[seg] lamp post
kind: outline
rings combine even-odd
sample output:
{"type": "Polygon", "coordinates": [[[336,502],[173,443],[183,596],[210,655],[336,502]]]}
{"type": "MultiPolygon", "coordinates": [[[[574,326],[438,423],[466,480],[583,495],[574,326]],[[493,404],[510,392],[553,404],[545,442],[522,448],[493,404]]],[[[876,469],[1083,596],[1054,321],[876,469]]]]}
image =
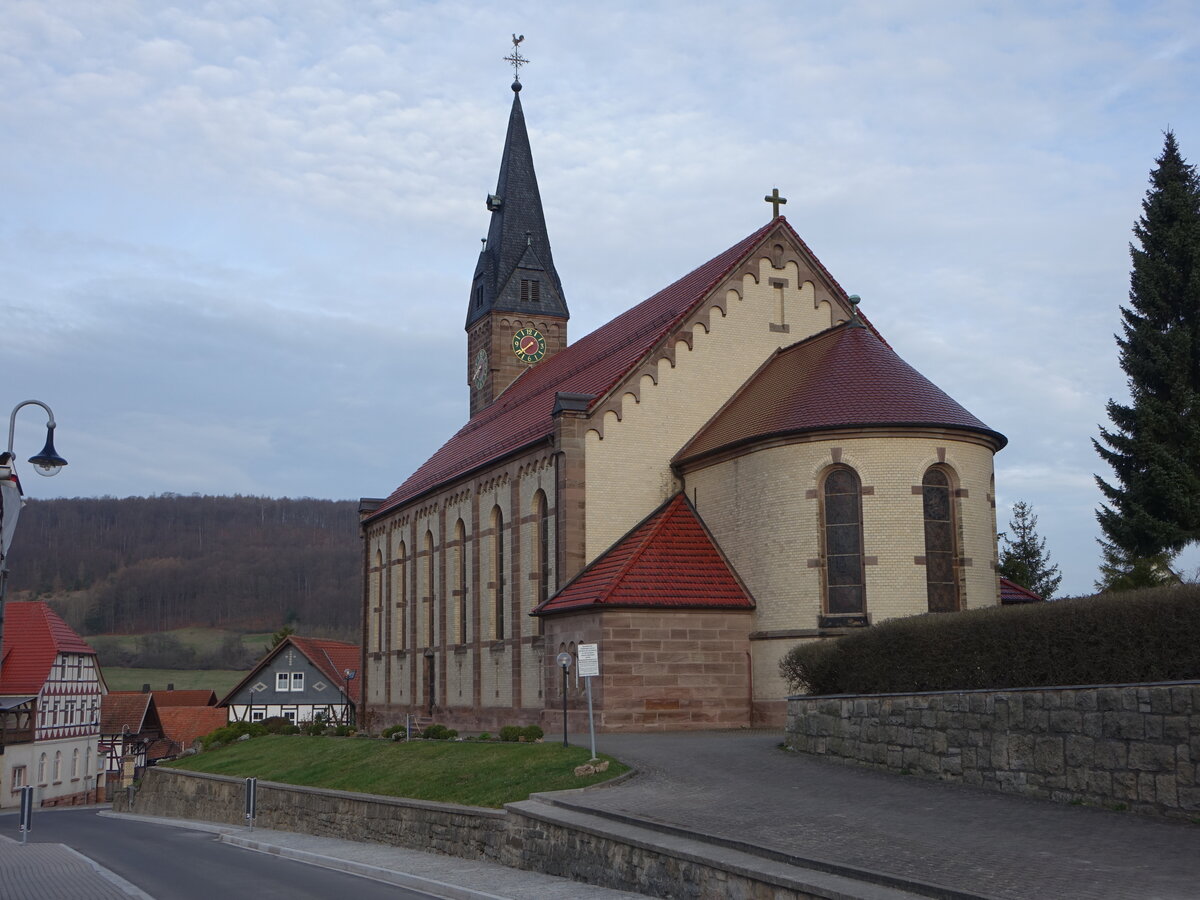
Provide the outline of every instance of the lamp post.
{"type": "Polygon", "coordinates": [[[7,556],[14,532],[21,505],[21,488],[14,469],[15,456],[13,451],[16,417],[19,410],[26,406],[33,405],[42,407],[48,416],[46,443],[41,451],[28,460],[39,474],[49,477],[55,475],[68,462],[55,451],[53,440],[56,424],[53,413],[49,406],[39,400],[28,400],[20,403],[12,410],[6,450],[0,454],[0,643],[3,637],[3,617],[8,573],[7,556]]]}
{"type": "Polygon", "coordinates": [[[568,748],[567,729],[567,681],[568,671],[572,662],[572,657],[570,653],[563,651],[558,654],[556,658],[557,663],[561,667],[563,675],[562,686],[563,710],[563,747],[568,748]]]}

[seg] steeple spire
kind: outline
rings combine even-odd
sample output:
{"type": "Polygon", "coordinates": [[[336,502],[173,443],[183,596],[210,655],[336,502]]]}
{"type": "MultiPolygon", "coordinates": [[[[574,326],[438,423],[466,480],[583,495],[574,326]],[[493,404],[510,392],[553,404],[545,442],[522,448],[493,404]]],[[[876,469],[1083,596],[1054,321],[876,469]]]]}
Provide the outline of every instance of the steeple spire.
{"type": "MultiPolygon", "coordinates": [[[[474,273],[465,325],[468,336],[468,382],[471,387],[471,415],[489,405],[522,372],[566,346],[569,313],[559,276],[555,269],[520,96],[522,85],[518,78],[512,83],[513,100],[495,193],[487,195],[486,206],[492,217],[474,273]]],[[[519,67],[529,61],[520,55],[518,46],[524,37],[513,34],[513,55],[507,58],[519,77],[519,67]]]]}
{"type": "Polygon", "coordinates": [[[490,227],[472,279],[472,292],[466,322],[467,328],[489,312],[500,311],[565,317],[569,315],[560,280],[554,266],[520,95],[521,83],[513,82],[514,95],[496,190],[486,198],[486,207],[491,213],[490,227]]]}

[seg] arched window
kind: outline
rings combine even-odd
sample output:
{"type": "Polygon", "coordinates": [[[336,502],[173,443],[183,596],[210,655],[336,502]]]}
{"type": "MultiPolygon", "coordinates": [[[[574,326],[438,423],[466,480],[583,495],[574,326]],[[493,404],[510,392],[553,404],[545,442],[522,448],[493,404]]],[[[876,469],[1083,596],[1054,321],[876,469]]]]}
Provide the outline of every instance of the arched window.
{"type": "Polygon", "coordinates": [[[39,784],[45,784],[46,780],[47,754],[43,752],[40,754],[38,768],[38,780],[39,784]]]}
{"type": "Polygon", "coordinates": [[[536,536],[535,543],[537,582],[537,594],[535,599],[536,605],[544,602],[550,595],[549,524],[548,505],[546,495],[539,489],[534,496],[534,507],[536,522],[536,536]]]}
{"type": "Polygon", "coordinates": [[[80,755],[78,747],[73,750],[72,763],[71,777],[76,779],[79,775],[79,759],[80,755]]]}
{"type": "Polygon", "coordinates": [[[61,751],[56,751],[54,759],[54,768],[53,773],[55,782],[61,781],[62,765],[62,755],[61,751]]]}
{"type": "Polygon", "coordinates": [[[383,560],[381,551],[377,549],[375,556],[375,564],[376,570],[374,579],[375,607],[375,621],[373,639],[373,649],[379,651],[383,649],[384,593],[383,577],[384,579],[383,560]]]}
{"type": "Polygon", "coordinates": [[[402,539],[397,546],[397,561],[395,569],[393,588],[393,596],[395,600],[395,615],[396,619],[395,636],[395,649],[403,650],[407,648],[407,629],[406,624],[409,613],[408,606],[408,563],[406,543],[402,539]]]}
{"type": "Polygon", "coordinates": [[[457,520],[455,531],[455,539],[457,544],[456,577],[458,621],[457,626],[457,643],[464,645],[467,641],[467,589],[466,566],[466,543],[465,524],[461,518],[457,520]]]}
{"type": "Polygon", "coordinates": [[[940,467],[930,467],[923,477],[922,488],[928,609],[932,612],[957,611],[960,607],[957,573],[957,540],[950,476],[940,467]]]}
{"type": "Polygon", "coordinates": [[[425,625],[425,646],[430,647],[434,646],[434,620],[435,574],[433,544],[433,538],[431,530],[427,530],[424,541],[425,561],[425,582],[426,590],[424,608],[426,620],[425,625]]]}
{"type": "Polygon", "coordinates": [[[865,579],[864,575],[861,482],[855,471],[842,465],[829,470],[825,476],[822,494],[822,517],[826,575],[825,594],[825,611],[828,616],[865,616],[865,579]]]}
{"type": "Polygon", "coordinates": [[[494,636],[496,640],[503,640],[505,635],[505,563],[503,514],[498,505],[493,509],[492,518],[493,542],[494,613],[494,636]]]}

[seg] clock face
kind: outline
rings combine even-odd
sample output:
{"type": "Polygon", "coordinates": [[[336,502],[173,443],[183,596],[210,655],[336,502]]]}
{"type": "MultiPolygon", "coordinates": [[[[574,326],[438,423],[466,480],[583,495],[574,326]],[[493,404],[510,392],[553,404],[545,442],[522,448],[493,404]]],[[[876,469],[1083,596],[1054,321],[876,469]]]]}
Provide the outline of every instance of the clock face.
{"type": "Polygon", "coordinates": [[[546,339],[536,328],[528,327],[520,330],[515,333],[512,340],[512,347],[515,354],[521,361],[531,364],[541,361],[546,351],[546,339]]]}
{"type": "Polygon", "coordinates": [[[487,380],[488,372],[488,355],[486,349],[480,349],[476,355],[474,362],[472,376],[472,382],[477,389],[482,389],[487,380]]]}

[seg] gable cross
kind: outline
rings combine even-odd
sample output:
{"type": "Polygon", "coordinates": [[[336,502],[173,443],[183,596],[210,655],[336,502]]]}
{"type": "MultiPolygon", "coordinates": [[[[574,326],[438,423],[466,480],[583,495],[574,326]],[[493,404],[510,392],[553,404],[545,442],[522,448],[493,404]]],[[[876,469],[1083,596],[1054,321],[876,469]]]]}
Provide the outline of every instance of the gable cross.
{"type": "Polygon", "coordinates": [[[772,204],[773,208],[772,218],[779,217],[779,206],[787,203],[787,199],[780,196],[776,186],[771,194],[764,197],[764,201],[772,204]]]}

